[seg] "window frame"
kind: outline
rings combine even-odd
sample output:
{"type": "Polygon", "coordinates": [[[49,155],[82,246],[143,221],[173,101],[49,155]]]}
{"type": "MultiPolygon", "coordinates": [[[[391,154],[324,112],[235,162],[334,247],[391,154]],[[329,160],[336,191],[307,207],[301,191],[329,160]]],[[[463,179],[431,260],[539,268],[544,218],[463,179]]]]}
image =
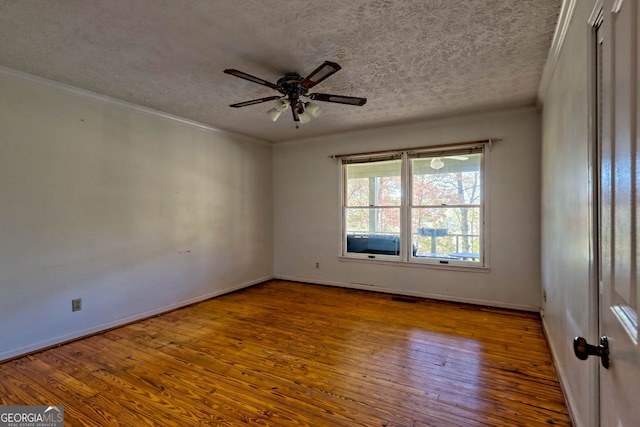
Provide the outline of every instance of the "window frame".
{"type": "Polygon", "coordinates": [[[361,261],[405,266],[453,269],[489,269],[489,242],[487,194],[488,194],[487,169],[491,141],[468,144],[458,144],[445,147],[440,146],[431,148],[427,147],[412,150],[392,151],[366,155],[341,156],[339,164],[341,181],[340,186],[341,234],[341,244],[339,258],[343,260],[354,261],[361,261]],[[481,154],[479,167],[480,179],[480,187],[479,203],[465,204],[461,206],[479,208],[479,261],[452,258],[448,259],[414,256],[413,251],[413,229],[412,214],[415,209],[422,209],[426,206],[413,205],[413,159],[428,156],[432,154],[439,154],[431,157],[445,157],[452,155],[458,155],[467,150],[481,154]],[[369,163],[391,155],[401,159],[400,249],[398,255],[389,255],[351,252],[347,252],[347,209],[351,208],[347,205],[348,165],[355,163],[369,163]]]}
{"type": "Polygon", "coordinates": [[[403,153],[390,152],[390,153],[377,156],[368,156],[364,157],[354,156],[347,157],[348,164],[342,161],[340,165],[342,179],[341,186],[342,190],[341,195],[342,229],[342,256],[350,258],[372,260],[402,261],[404,256],[403,233],[405,218],[405,211],[403,207],[406,201],[406,196],[405,185],[403,180],[405,175],[404,169],[405,165],[404,157],[403,153]],[[355,208],[364,209],[398,209],[399,213],[400,225],[398,255],[347,252],[348,247],[347,236],[347,210],[355,208]],[[383,161],[400,160],[400,183],[401,189],[400,204],[396,206],[379,205],[359,206],[347,206],[347,201],[348,165],[350,164],[383,162],[383,161]]]}

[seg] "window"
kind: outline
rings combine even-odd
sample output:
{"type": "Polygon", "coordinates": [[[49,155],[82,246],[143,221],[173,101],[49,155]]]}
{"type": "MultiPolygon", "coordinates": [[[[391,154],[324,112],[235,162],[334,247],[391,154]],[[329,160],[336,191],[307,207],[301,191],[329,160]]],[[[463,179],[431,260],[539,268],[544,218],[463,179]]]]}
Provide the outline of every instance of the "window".
{"type": "Polygon", "coordinates": [[[484,175],[484,144],[444,149],[387,153],[376,156],[351,156],[342,158],[344,192],[343,203],[343,248],[342,255],[346,257],[441,265],[484,266],[484,175]]]}
{"type": "Polygon", "coordinates": [[[389,158],[368,159],[364,161],[353,160],[346,164],[345,170],[346,178],[344,218],[345,216],[346,248],[347,253],[388,255],[396,257],[400,255],[402,203],[402,155],[389,158]]]}

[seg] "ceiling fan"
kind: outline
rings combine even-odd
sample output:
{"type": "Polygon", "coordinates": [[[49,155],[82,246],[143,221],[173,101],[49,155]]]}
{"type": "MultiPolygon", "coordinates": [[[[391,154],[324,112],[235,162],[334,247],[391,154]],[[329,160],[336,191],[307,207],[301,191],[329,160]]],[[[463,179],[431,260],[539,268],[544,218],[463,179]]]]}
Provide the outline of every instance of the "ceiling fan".
{"type": "Polygon", "coordinates": [[[465,161],[469,159],[470,158],[466,156],[456,155],[451,155],[453,156],[436,157],[432,158],[430,162],[430,167],[433,169],[438,170],[444,167],[445,165],[443,161],[442,162],[442,158],[459,160],[460,161],[465,161]]]}
{"type": "Polygon", "coordinates": [[[237,108],[276,100],[276,106],[267,112],[273,121],[276,121],[285,110],[290,107],[293,115],[293,120],[298,123],[307,123],[312,116],[317,117],[320,112],[320,106],[312,101],[319,101],[361,106],[367,102],[366,98],[320,93],[308,93],[310,89],[341,69],[337,63],[326,61],[304,78],[297,73],[292,72],[279,79],[276,84],[234,69],[224,69],[225,73],[277,90],[282,95],[276,95],[233,104],[229,106],[237,108]],[[306,97],[311,101],[304,101],[306,97]]]}

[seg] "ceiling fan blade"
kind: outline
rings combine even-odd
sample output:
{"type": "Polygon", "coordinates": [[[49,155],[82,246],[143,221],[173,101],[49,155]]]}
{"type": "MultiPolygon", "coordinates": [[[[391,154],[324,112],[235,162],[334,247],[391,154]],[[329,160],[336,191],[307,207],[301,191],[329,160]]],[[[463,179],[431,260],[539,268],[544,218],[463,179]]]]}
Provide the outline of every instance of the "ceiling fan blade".
{"type": "Polygon", "coordinates": [[[364,105],[368,100],[366,98],[346,96],[327,94],[317,93],[313,93],[308,95],[310,99],[318,101],[330,102],[360,106],[364,105]]]}
{"type": "Polygon", "coordinates": [[[300,84],[304,88],[308,89],[314,86],[330,76],[341,69],[341,66],[336,63],[328,61],[325,62],[309,74],[300,84]]]}
{"type": "Polygon", "coordinates": [[[247,106],[266,102],[282,98],[282,96],[271,96],[269,97],[261,98],[234,104],[231,104],[230,107],[238,108],[247,106]]]}
{"type": "Polygon", "coordinates": [[[225,69],[224,72],[225,73],[247,80],[252,82],[272,88],[277,90],[280,89],[280,86],[257,77],[248,74],[235,69],[225,69]]]}

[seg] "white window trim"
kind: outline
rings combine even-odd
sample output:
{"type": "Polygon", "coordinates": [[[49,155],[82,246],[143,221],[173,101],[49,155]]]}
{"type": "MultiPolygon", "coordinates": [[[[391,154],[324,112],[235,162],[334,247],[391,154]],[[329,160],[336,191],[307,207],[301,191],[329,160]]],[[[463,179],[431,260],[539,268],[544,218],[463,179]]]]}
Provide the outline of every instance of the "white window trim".
{"type": "MultiPolygon", "coordinates": [[[[339,162],[340,184],[340,201],[341,235],[338,259],[342,261],[389,265],[405,267],[466,271],[490,271],[490,253],[489,204],[489,185],[488,174],[490,159],[491,144],[492,140],[486,142],[482,142],[483,148],[483,154],[481,164],[481,175],[482,179],[480,209],[481,245],[480,262],[457,260],[442,260],[437,258],[413,257],[412,250],[412,241],[409,237],[411,233],[410,229],[412,207],[409,203],[409,199],[412,189],[412,173],[409,153],[437,151],[442,152],[451,151],[469,146],[469,144],[452,145],[445,148],[439,147],[431,149],[422,148],[418,150],[389,151],[386,155],[401,154],[402,158],[401,189],[400,250],[399,255],[394,255],[347,253],[347,247],[345,189],[347,177],[345,164],[341,161],[339,162]]],[[[342,156],[343,157],[367,157],[363,155],[342,156]]]]}

